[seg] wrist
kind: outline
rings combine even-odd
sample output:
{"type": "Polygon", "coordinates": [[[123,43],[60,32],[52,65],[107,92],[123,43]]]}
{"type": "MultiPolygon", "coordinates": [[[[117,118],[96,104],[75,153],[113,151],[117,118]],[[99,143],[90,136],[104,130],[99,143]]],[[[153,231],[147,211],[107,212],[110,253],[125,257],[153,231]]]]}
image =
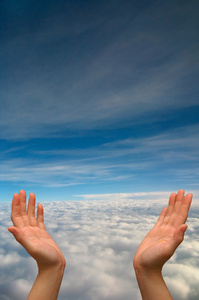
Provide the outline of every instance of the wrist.
{"type": "Polygon", "coordinates": [[[162,278],[162,268],[150,268],[142,265],[137,262],[134,261],[133,264],[135,272],[137,278],[146,278],[150,276],[151,278],[153,277],[157,277],[161,276],[162,278]]]}
{"type": "Polygon", "coordinates": [[[158,264],[155,262],[151,263],[151,261],[142,258],[142,256],[137,257],[136,254],[133,261],[133,265],[135,272],[135,273],[142,274],[161,274],[163,266],[163,264],[158,263],[158,264]]]}
{"type": "Polygon", "coordinates": [[[142,297],[143,300],[173,300],[173,299],[166,285],[162,275],[161,269],[152,269],[140,266],[136,265],[138,266],[133,267],[135,268],[135,272],[138,284],[142,297]]]}
{"type": "Polygon", "coordinates": [[[44,265],[38,264],[38,270],[39,274],[42,273],[56,274],[60,274],[62,277],[66,266],[66,264],[65,259],[64,259],[62,260],[61,260],[55,264],[51,265],[44,265]]]}
{"type": "Polygon", "coordinates": [[[135,271],[136,276],[138,280],[139,280],[143,279],[142,280],[150,278],[152,280],[157,279],[155,278],[159,278],[161,277],[162,279],[162,274],[161,270],[155,270],[143,268],[136,268],[135,271]]]}
{"type": "Polygon", "coordinates": [[[65,261],[55,264],[38,266],[38,274],[34,284],[31,290],[27,299],[27,300],[31,300],[35,299],[40,300],[46,299],[47,300],[52,299],[50,300],[55,300],[57,299],[62,280],[64,273],[65,265],[65,261]]]}

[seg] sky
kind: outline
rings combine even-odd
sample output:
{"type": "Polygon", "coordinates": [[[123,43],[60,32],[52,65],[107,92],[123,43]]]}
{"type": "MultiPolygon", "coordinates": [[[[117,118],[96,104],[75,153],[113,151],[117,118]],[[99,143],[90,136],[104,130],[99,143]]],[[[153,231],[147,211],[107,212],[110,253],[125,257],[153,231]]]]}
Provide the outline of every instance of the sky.
{"type": "Polygon", "coordinates": [[[84,195],[111,194],[164,191],[176,191],[182,188],[191,192],[198,190],[199,168],[199,89],[198,85],[199,71],[198,1],[128,1],[112,0],[108,1],[30,0],[2,0],[0,10],[1,43],[0,52],[1,73],[0,87],[0,202],[11,201],[13,194],[21,189],[35,193],[40,201],[75,200],[84,199],[84,195]]]}
{"type": "Polygon", "coordinates": [[[122,300],[141,300],[132,265],[133,257],[140,242],[156,221],[158,215],[167,202],[170,193],[182,188],[194,194],[185,240],[164,268],[164,277],[175,300],[198,300],[199,264],[198,214],[199,210],[199,84],[199,34],[198,1],[170,0],[166,1],[150,0],[92,0],[41,0],[0,0],[0,205],[0,300],[25,300],[37,273],[36,264],[6,229],[10,224],[10,205],[13,194],[21,189],[36,193],[37,202],[44,203],[46,227],[61,249],[66,258],[67,266],[59,296],[59,300],[84,300],[122,300]]]}

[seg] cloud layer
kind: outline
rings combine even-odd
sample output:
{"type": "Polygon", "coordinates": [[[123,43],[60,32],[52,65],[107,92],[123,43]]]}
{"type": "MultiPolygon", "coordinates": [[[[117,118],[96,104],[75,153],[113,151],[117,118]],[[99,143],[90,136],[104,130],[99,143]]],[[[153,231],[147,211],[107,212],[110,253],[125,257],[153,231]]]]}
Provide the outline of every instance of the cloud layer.
{"type": "MultiPolygon", "coordinates": [[[[160,211],[167,203],[168,193],[150,193],[152,194],[117,195],[111,196],[109,200],[102,197],[102,199],[67,202],[56,202],[44,203],[46,227],[58,244],[66,257],[67,265],[65,274],[58,300],[79,300],[94,300],[113,299],[120,300],[141,299],[134,274],[132,263],[134,254],[141,240],[154,224],[160,211]]],[[[9,207],[6,203],[2,208],[0,215],[1,236],[0,241],[0,299],[5,300],[21,300],[25,299],[34,281],[37,272],[35,263],[7,231],[6,227],[10,225],[9,214],[9,207]]],[[[198,287],[199,273],[198,269],[199,261],[198,216],[199,208],[198,203],[198,196],[196,194],[188,221],[188,228],[185,240],[176,253],[164,268],[164,277],[174,298],[178,300],[198,300],[199,291],[198,287]]]]}

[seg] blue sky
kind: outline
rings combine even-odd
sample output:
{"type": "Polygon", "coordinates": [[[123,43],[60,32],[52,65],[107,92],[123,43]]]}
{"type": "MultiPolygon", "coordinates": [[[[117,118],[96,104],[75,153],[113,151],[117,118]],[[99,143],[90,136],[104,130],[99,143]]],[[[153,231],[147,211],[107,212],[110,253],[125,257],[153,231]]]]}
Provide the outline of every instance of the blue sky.
{"type": "Polygon", "coordinates": [[[64,1],[58,0],[38,1],[34,0],[10,1],[2,0],[1,5],[1,28],[0,131],[0,201],[9,201],[13,193],[25,188],[26,192],[34,192],[42,200],[66,200],[81,199],[82,195],[144,192],[177,190],[183,188],[189,191],[198,190],[199,168],[199,89],[198,85],[199,71],[198,56],[199,50],[198,25],[198,1],[64,1]]]}

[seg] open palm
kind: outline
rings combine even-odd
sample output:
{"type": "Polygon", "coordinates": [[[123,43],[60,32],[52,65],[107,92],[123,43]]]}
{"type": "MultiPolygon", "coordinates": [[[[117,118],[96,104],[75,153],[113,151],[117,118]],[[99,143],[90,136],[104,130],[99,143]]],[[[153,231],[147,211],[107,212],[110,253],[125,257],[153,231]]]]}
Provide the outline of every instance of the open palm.
{"type": "Polygon", "coordinates": [[[187,225],[185,224],[192,199],[192,194],[188,194],[184,197],[184,190],[180,190],[177,195],[173,193],[170,197],[168,207],[163,209],[158,220],[156,224],[153,228],[146,236],[138,248],[134,258],[134,268],[140,267],[146,269],[161,270],[164,264],[173,254],[176,249],[183,240],[187,225]]]}
{"type": "Polygon", "coordinates": [[[38,204],[37,213],[37,219],[35,216],[35,196],[32,192],[29,197],[28,208],[26,208],[26,194],[23,190],[18,194],[14,194],[12,204],[12,208],[11,219],[14,226],[9,227],[8,230],[13,234],[15,238],[27,251],[37,262],[39,268],[44,268],[52,266],[58,264],[65,265],[65,260],[63,255],[61,251],[57,245],[45,229],[43,211],[43,206],[40,204],[38,204]]]}

